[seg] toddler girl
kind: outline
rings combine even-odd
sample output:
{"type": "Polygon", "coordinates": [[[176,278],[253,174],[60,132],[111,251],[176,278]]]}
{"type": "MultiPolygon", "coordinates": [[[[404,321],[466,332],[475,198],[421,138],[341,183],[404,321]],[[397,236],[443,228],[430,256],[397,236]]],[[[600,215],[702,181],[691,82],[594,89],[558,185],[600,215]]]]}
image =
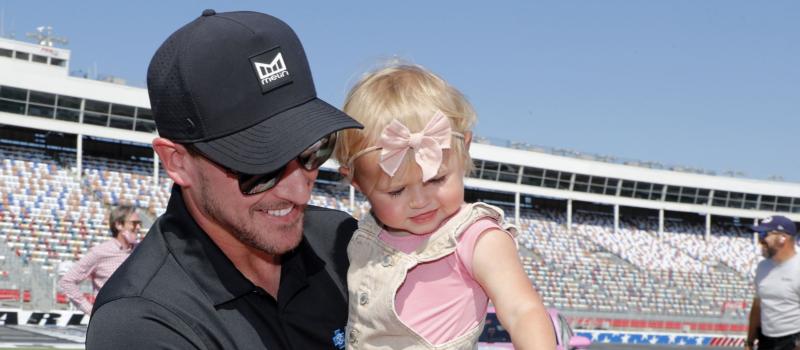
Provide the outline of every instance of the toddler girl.
{"type": "Polygon", "coordinates": [[[348,283],[350,305],[346,341],[349,349],[474,349],[483,328],[488,300],[492,300],[502,325],[508,330],[517,349],[555,349],[554,331],[542,302],[519,262],[514,238],[515,230],[504,224],[501,209],[482,203],[464,204],[464,177],[472,165],[468,152],[476,114],[463,95],[437,76],[421,67],[410,65],[392,65],[366,75],[349,93],[343,110],[364,125],[364,130],[346,129],[339,135],[335,155],[341,166],[340,171],[371,203],[371,212],[363,217],[348,247],[349,260],[348,283]]]}

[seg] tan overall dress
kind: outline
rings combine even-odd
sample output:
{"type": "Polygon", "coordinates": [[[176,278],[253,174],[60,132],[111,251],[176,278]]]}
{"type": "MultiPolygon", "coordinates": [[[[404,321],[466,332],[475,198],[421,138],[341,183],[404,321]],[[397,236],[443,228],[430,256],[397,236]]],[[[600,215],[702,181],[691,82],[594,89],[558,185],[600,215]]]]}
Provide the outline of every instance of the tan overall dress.
{"type": "Polygon", "coordinates": [[[346,335],[347,349],[475,349],[484,324],[480,323],[462,335],[444,344],[433,345],[400,321],[394,306],[396,293],[405,280],[407,272],[418,264],[437,260],[455,252],[459,237],[468,227],[481,218],[490,218],[516,236],[516,229],[509,225],[503,226],[503,212],[499,208],[483,203],[474,203],[462,207],[458,213],[432,234],[429,239],[410,255],[399,251],[380,240],[379,235],[382,229],[371,215],[367,215],[362,219],[347,248],[350,264],[348,272],[349,313],[346,335]]]}

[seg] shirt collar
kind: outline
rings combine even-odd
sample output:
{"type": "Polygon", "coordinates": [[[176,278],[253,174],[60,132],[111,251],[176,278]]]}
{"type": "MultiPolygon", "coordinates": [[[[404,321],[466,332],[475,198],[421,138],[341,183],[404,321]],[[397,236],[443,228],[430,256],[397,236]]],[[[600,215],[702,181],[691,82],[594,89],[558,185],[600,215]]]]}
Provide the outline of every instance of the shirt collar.
{"type": "Polygon", "coordinates": [[[111,241],[112,241],[118,250],[123,251],[130,251],[136,246],[133,244],[129,244],[127,248],[125,247],[123,247],[122,243],[119,241],[117,237],[112,237],[111,241]]]}
{"type": "MultiPolygon", "coordinates": [[[[225,303],[259,289],[237,269],[229,259],[199,226],[188,212],[179,186],[174,184],[166,212],[157,222],[167,244],[168,249],[185,271],[209,297],[215,306],[225,303]]],[[[307,284],[307,277],[323,268],[323,262],[313,251],[304,237],[298,247],[282,257],[281,285],[279,289],[279,299],[290,298],[298,290],[307,284]]]]}

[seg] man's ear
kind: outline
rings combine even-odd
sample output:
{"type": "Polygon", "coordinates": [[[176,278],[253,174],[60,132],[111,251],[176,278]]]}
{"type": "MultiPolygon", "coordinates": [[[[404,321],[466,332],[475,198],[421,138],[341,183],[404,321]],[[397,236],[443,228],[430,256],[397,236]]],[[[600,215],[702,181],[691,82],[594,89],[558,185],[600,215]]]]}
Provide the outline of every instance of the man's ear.
{"type": "Polygon", "coordinates": [[[191,185],[191,174],[190,170],[192,166],[192,156],[186,148],[182,145],[174,142],[168,139],[158,137],[153,140],[152,147],[158,156],[165,171],[174,182],[183,187],[191,185]]]}

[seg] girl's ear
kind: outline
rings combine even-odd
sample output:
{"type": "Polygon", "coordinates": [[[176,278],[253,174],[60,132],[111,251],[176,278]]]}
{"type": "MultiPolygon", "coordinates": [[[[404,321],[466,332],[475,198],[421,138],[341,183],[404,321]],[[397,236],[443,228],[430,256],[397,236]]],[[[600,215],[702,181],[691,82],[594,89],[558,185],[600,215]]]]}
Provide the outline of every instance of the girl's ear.
{"type": "Polygon", "coordinates": [[[352,169],[346,166],[340,166],[339,169],[339,173],[348,180],[348,181],[354,188],[360,192],[361,192],[360,186],[359,186],[354,178],[352,169]]]}
{"type": "Polygon", "coordinates": [[[465,133],[464,134],[464,139],[465,151],[467,151],[468,153],[471,143],[472,137],[472,133],[473,132],[469,131],[465,133]]]}
{"type": "Polygon", "coordinates": [[[361,188],[357,181],[353,178],[350,182],[353,187],[360,192],[364,194],[366,194],[361,188]]]}
{"type": "Polygon", "coordinates": [[[341,175],[346,178],[349,179],[350,179],[351,173],[350,168],[346,166],[340,166],[338,170],[340,174],[341,175]]]}

